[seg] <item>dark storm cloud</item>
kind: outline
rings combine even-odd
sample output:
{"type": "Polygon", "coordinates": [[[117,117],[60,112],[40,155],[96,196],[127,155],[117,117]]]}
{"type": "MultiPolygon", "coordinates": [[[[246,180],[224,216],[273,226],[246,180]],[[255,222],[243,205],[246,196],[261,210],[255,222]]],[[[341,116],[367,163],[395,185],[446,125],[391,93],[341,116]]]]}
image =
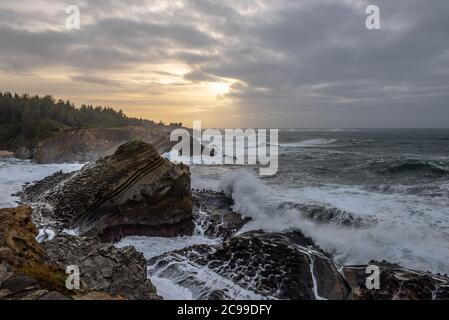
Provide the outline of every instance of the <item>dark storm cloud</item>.
{"type": "MultiPolygon", "coordinates": [[[[190,66],[192,71],[184,75],[184,79],[194,82],[213,82],[226,77],[235,81],[228,96],[237,102],[241,114],[252,117],[253,125],[278,126],[353,126],[447,126],[445,119],[449,118],[449,2],[445,0],[377,0],[372,3],[380,6],[382,30],[366,30],[365,25],[365,7],[372,2],[363,0],[241,1],[185,0],[179,5],[172,2],[135,0],[117,1],[78,1],[88,23],[76,32],[45,30],[32,31],[22,26],[24,18],[20,10],[0,10],[0,16],[5,23],[0,23],[0,69],[18,72],[29,72],[45,66],[66,65],[83,75],[87,69],[97,75],[104,70],[118,70],[148,63],[181,62],[190,66]],[[162,4],[161,10],[152,10],[162,4]]],[[[94,78],[72,78],[77,81],[101,83],[99,75],[94,78]]]]}
{"type": "MultiPolygon", "coordinates": [[[[419,126],[419,117],[428,118],[433,115],[434,122],[426,121],[425,126],[447,126],[442,117],[449,115],[449,4],[445,1],[379,1],[384,27],[382,31],[370,31],[364,28],[364,10],[344,2],[332,1],[308,1],[275,10],[267,23],[253,24],[243,37],[242,46],[227,48],[221,63],[204,66],[203,71],[218,76],[239,79],[247,84],[230,94],[244,105],[256,113],[262,109],[281,109],[289,115],[284,121],[288,126],[300,125],[325,126],[353,125],[388,126],[419,126]],[[400,120],[393,123],[388,115],[403,115],[400,120]],[[327,117],[330,112],[333,116],[327,117]]],[[[274,118],[278,122],[283,122],[278,118],[274,118]]]]}

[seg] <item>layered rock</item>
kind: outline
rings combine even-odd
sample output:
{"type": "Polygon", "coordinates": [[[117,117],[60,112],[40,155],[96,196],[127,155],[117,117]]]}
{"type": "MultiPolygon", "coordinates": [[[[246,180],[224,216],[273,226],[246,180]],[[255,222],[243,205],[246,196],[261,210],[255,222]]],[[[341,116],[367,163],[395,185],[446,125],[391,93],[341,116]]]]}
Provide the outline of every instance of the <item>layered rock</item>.
{"type": "Polygon", "coordinates": [[[108,299],[159,299],[150,281],[146,279],[145,262],[142,255],[131,248],[116,249],[105,246],[94,239],[78,239],[70,237],[59,237],[46,245],[46,250],[35,239],[38,232],[31,220],[31,207],[22,206],[14,209],[0,209],[0,299],[49,300],[78,299],[98,300],[108,299]],[[80,290],[71,291],[66,288],[65,283],[67,276],[64,271],[68,264],[78,265],[81,272],[82,285],[80,290]]]}
{"type": "Polygon", "coordinates": [[[347,281],[352,289],[351,299],[358,300],[445,300],[449,299],[449,278],[446,276],[437,275],[425,272],[407,269],[396,264],[372,261],[370,264],[379,267],[379,289],[368,289],[366,285],[367,276],[371,275],[366,272],[368,265],[363,265],[347,266],[343,268],[343,272],[347,281]]]}
{"type": "Polygon", "coordinates": [[[81,235],[98,236],[105,241],[118,241],[121,237],[129,235],[172,236],[193,233],[192,210],[192,195],[190,187],[190,172],[188,166],[172,164],[169,160],[162,158],[152,146],[140,141],[131,141],[119,147],[114,155],[103,158],[92,164],[86,165],[79,171],[68,176],[58,174],[25,189],[22,195],[23,200],[30,200],[35,204],[34,220],[41,226],[52,227],[58,230],[67,229],[78,229],[81,235]],[[49,191],[44,187],[49,186],[49,191]]]}
{"type": "MultiPolygon", "coordinates": [[[[315,299],[346,299],[350,291],[343,277],[338,271],[331,258],[313,245],[312,241],[298,232],[282,234],[253,231],[234,237],[220,245],[213,246],[201,245],[166,254],[149,261],[150,271],[161,276],[178,274],[177,278],[181,279],[179,285],[183,286],[201,285],[201,278],[195,278],[195,274],[190,272],[185,264],[199,265],[231,281],[242,288],[252,291],[264,298],[304,300],[315,299]]],[[[207,299],[221,299],[230,297],[226,287],[221,290],[210,291],[204,290],[200,298],[207,299]]]]}
{"type": "Polygon", "coordinates": [[[60,171],[48,176],[41,180],[33,183],[29,183],[24,186],[23,190],[18,192],[13,195],[15,196],[20,197],[21,201],[25,203],[33,203],[38,202],[41,197],[48,191],[56,187],[60,183],[67,179],[73,175],[73,173],[64,173],[60,171]]]}

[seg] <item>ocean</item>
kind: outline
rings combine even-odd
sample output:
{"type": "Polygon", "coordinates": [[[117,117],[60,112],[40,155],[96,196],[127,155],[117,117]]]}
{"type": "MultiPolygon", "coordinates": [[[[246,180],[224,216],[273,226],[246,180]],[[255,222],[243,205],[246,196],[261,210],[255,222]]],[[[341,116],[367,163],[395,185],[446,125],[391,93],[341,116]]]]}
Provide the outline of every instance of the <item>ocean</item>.
{"type": "MultiPolygon", "coordinates": [[[[300,230],[324,250],[332,255],[338,265],[367,263],[371,260],[386,260],[411,268],[438,273],[449,273],[449,130],[411,129],[347,129],[319,130],[289,129],[279,132],[279,171],[275,177],[259,177],[257,167],[219,166],[191,166],[193,188],[223,191],[234,199],[234,210],[252,219],[240,232],[258,229],[276,232],[300,230]]],[[[60,169],[67,172],[79,169],[82,164],[38,165],[31,162],[12,159],[0,159],[0,206],[5,207],[15,206],[16,198],[10,195],[19,190],[24,183],[40,179],[60,169]]],[[[129,237],[122,240],[117,246],[133,245],[149,259],[163,253],[197,244],[217,244],[221,239],[210,239],[202,233],[202,227],[199,222],[194,236],[168,239],[159,238],[129,237]]],[[[171,299],[196,299],[200,291],[183,283],[179,276],[150,266],[148,270],[149,276],[163,297],[171,299]]],[[[235,286],[227,280],[210,271],[189,265],[191,272],[209,286],[232,288],[235,298],[253,299],[260,298],[256,294],[235,286]]]]}

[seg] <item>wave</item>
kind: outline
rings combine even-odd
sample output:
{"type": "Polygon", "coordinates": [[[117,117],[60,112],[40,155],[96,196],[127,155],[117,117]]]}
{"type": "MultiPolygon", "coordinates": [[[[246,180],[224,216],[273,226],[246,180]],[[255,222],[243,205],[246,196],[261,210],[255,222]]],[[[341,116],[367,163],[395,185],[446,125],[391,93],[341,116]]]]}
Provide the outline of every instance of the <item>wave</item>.
{"type": "Polygon", "coordinates": [[[359,228],[364,228],[369,227],[377,223],[377,219],[374,217],[361,217],[347,211],[327,205],[319,204],[309,204],[290,202],[284,202],[277,208],[282,212],[293,209],[298,210],[302,217],[306,218],[318,223],[323,224],[336,225],[344,227],[359,228]]]}
{"type": "Polygon", "coordinates": [[[410,160],[398,160],[400,161],[388,162],[377,162],[370,164],[370,167],[377,171],[377,172],[381,174],[396,175],[422,175],[443,176],[449,174],[449,169],[440,163],[430,161],[410,160]]]}
{"type": "Polygon", "coordinates": [[[329,139],[319,138],[317,139],[310,139],[299,142],[289,143],[284,143],[280,144],[281,147],[286,148],[300,148],[313,147],[317,147],[334,143],[338,140],[334,139],[329,139]]]}
{"type": "Polygon", "coordinates": [[[25,184],[42,179],[61,170],[66,173],[81,169],[82,165],[80,164],[37,164],[28,160],[8,159],[0,159],[0,179],[1,183],[0,188],[0,205],[2,208],[7,207],[14,207],[17,205],[18,197],[13,195],[20,191],[25,184]]]}
{"type": "Polygon", "coordinates": [[[444,273],[449,273],[449,249],[446,244],[449,233],[449,217],[446,213],[449,201],[427,200],[415,195],[392,195],[373,192],[354,187],[337,186],[311,187],[295,189],[276,189],[277,187],[265,185],[261,180],[245,169],[227,173],[221,180],[217,188],[233,198],[235,211],[252,220],[238,233],[254,230],[264,230],[268,232],[282,232],[299,230],[314,240],[316,244],[334,256],[337,263],[341,265],[367,263],[371,260],[385,260],[411,268],[444,273]]]}

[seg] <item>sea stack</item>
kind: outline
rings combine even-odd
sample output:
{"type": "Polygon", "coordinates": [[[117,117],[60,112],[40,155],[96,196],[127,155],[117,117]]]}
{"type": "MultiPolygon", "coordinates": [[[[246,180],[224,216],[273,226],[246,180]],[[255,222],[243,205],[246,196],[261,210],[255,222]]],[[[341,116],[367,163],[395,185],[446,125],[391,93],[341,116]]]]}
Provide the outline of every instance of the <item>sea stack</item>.
{"type": "Polygon", "coordinates": [[[34,220],[41,227],[50,227],[58,230],[67,229],[77,229],[80,235],[97,236],[106,242],[117,241],[125,236],[132,235],[161,236],[173,236],[189,234],[193,231],[192,196],[190,182],[190,172],[188,167],[182,164],[177,165],[164,158],[149,144],[139,141],[131,141],[120,146],[114,154],[87,165],[79,171],[69,175],[63,174],[56,175],[51,179],[45,179],[25,189],[22,198],[34,206],[34,220]]]}

